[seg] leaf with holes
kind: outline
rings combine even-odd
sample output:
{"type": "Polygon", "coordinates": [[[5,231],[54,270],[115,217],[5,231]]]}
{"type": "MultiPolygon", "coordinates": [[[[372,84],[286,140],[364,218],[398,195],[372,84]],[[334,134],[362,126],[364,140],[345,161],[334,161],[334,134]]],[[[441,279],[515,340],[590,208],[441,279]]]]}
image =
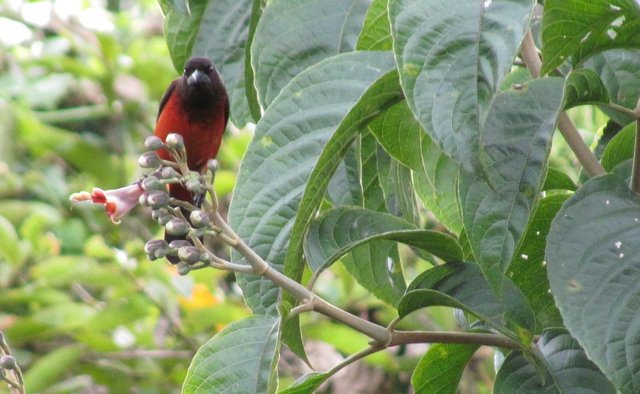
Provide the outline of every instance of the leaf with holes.
{"type": "Polygon", "coordinates": [[[544,12],[542,21],[542,57],[544,61],[542,69],[543,74],[548,73],[563,63],[571,57],[573,64],[578,64],[593,55],[606,50],[618,48],[640,48],[640,37],[637,33],[640,23],[640,6],[635,0],[546,0],[544,6],[544,12]]]}
{"type": "Polygon", "coordinates": [[[396,60],[403,88],[410,108],[426,131],[444,152],[455,159],[470,171],[477,162],[477,152],[479,135],[494,97],[500,87],[502,80],[509,71],[529,24],[535,2],[528,0],[494,0],[490,2],[480,2],[476,0],[457,1],[453,7],[451,2],[437,0],[390,0],[389,9],[396,60]]]}
{"type": "Polygon", "coordinates": [[[565,324],[572,336],[577,339],[588,355],[622,393],[640,392],[640,358],[637,351],[640,346],[640,325],[638,320],[640,305],[640,291],[637,286],[640,268],[640,198],[630,190],[625,180],[613,174],[590,179],[565,203],[554,220],[547,240],[546,255],[551,289],[565,324]]]}
{"type": "Polygon", "coordinates": [[[544,181],[544,174],[552,135],[555,130],[556,119],[560,110],[563,80],[559,78],[547,78],[530,82],[521,90],[506,91],[497,96],[485,125],[486,130],[481,137],[483,176],[463,173],[459,185],[459,190],[465,227],[476,259],[491,284],[499,292],[503,276],[507,270],[534,208],[535,201],[544,181]]]}

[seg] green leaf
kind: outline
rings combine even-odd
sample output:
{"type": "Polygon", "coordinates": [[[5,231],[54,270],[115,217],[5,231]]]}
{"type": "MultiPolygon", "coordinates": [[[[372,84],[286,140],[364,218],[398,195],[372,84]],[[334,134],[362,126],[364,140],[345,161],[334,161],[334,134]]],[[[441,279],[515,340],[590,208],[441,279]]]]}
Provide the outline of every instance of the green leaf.
{"type": "MultiPolygon", "coordinates": [[[[640,51],[636,50],[610,50],[594,56],[585,62],[585,66],[594,70],[599,74],[600,78],[609,91],[610,98],[612,102],[632,110],[635,106],[640,96],[640,51]]],[[[625,125],[633,120],[630,116],[604,107],[600,108],[615,120],[619,125],[625,125]]]]}
{"type": "Polygon", "coordinates": [[[279,93],[290,80],[307,68],[330,56],[340,53],[354,50],[357,38],[360,32],[369,0],[274,0],[269,2],[263,12],[257,27],[251,50],[251,60],[255,75],[254,83],[258,94],[258,100],[263,109],[269,107],[279,93]]]}
{"type": "Polygon", "coordinates": [[[529,0],[494,0],[489,4],[483,5],[476,0],[464,0],[453,3],[436,0],[389,0],[389,11],[394,42],[394,50],[401,81],[409,106],[425,130],[443,151],[460,163],[469,171],[477,161],[478,138],[494,96],[499,89],[503,78],[509,71],[528,26],[535,3],[529,0]]]}
{"type": "Polygon", "coordinates": [[[557,193],[546,196],[540,200],[522,241],[521,245],[516,253],[509,269],[508,276],[514,283],[523,292],[536,316],[537,332],[550,327],[559,327],[563,326],[561,317],[552,297],[547,276],[546,262],[544,258],[547,237],[551,223],[563,203],[568,197],[569,193],[557,193]]]}
{"type": "MultiPolygon", "coordinates": [[[[392,67],[392,57],[383,52],[355,52],[330,58],[310,68],[292,80],[268,109],[258,123],[255,134],[242,163],[229,213],[230,224],[250,247],[277,269],[282,270],[288,245],[292,236],[299,238],[301,256],[301,241],[304,233],[292,232],[292,226],[307,184],[313,185],[313,190],[322,200],[331,174],[362,124],[377,112],[376,105],[381,105],[390,98],[384,95],[384,89],[365,94],[370,85],[392,67]],[[373,97],[381,101],[370,101],[373,97]]],[[[275,314],[280,289],[270,281],[257,276],[237,275],[248,305],[258,314],[275,314]]],[[[317,205],[311,204],[309,212],[303,213],[305,224],[317,205]]],[[[294,272],[302,268],[296,258],[294,272]]],[[[239,261],[240,257],[234,254],[233,261],[239,261]]],[[[390,96],[397,97],[397,91],[390,96]]]]}
{"type": "Polygon", "coordinates": [[[524,344],[528,344],[532,340],[535,323],[535,318],[524,296],[516,286],[505,277],[504,282],[503,298],[499,300],[477,264],[458,262],[445,264],[425,271],[412,282],[407,290],[398,307],[399,316],[403,317],[420,308],[431,306],[446,306],[461,309],[472,314],[505,335],[524,344]]]}
{"type": "Polygon", "coordinates": [[[274,391],[276,382],[272,375],[276,367],[278,356],[278,342],[280,330],[279,319],[274,317],[261,316],[253,316],[230,324],[203,345],[198,351],[192,360],[183,385],[182,394],[188,394],[221,392],[238,393],[268,393],[274,391]]]}
{"type": "Polygon", "coordinates": [[[609,95],[607,90],[599,76],[596,72],[590,69],[579,69],[571,72],[565,82],[563,102],[562,106],[563,110],[567,110],[573,107],[586,104],[607,103],[610,101],[609,95]]]}
{"type": "Polygon", "coordinates": [[[358,39],[357,50],[392,50],[393,43],[391,35],[388,11],[387,4],[389,0],[373,0],[366,14],[362,30],[358,39]]]}
{"type": "Polygon", "coordinates": [[[361,178],[363,193],[363,207],[378,211],[386,211],[383,191],[380,183],[380,179],[378,171],[378,150],[381,149],[372,133],[365,131],[361,134],[360,143],[361,178]]]}
{"type": "MultiPolygon", "coordinates": [[[[454,238],[441,232],[419,229],[414,225],[402,219],[387,213],[352,207],[343,207],[324,212],[322,216],[312,222],[309,227],[305,244],[305,256],[309,265],[314,272],[319,272],[325,269],[354,247],[373,240],[384,239],[407,244],[419,248],[435,255],[446,261],[457,261],[462,260],[462,251],[454,238]]],[[[365,266],[361,269],[370,269],[365,266]]]]}
{"type": "Polygon", "coordinates": [[[640,362],[636,351],[640,344],[640,329],[637,312],[640,308],[640,292],[638,288],[637,272],[640,272],[640,198],[631,191],[624,179],[614,173],[589,180],[565,203],[554,220],[547,240],[546,255],[551,289],[566,326],[590,357],[622,393],[640,392],[640,362]]]}
{"type": "Polygon", "coordinates": [[[287,388],[278,392],[278,394],[311,394],[323,383],[333,374],[313,372],[303,376],[294,383],[294,384],[287,388]]]}
{"type": "Polygon", "coordinates": [[[81,357],[85,354],[86,350],[82,347],[77,345],[68,345],[54,350],[37,360],[24,374],[25,387],[31,392],[35,393],[45,390],[60,379],[72,366],[79,362],[81,357]]]}
{"type": "Polygon", "coordinates": [[[363,202],[363,195],[360,180],[360,164],[358,158],[358,154],[355,143],[345,152],[344,160],[340,162],[338,167],[331,178],[327,191],[327,197],[334,206],[342,206],[346,205],[361,206],[363,202]]]}
{"type": "Polygon", "coordinates": [[[542,54],[543,62],[542,73],[545,74],[559,66],[567,59],[571,57],[573,64],[578,64],[595,54],[609,49],[622,48],[640,48],[640,38],[637,33],[640,23],[640,6],[633,0],[547,0],[545,2],[542,26],[542,54]]]}
{"type": "Polygon", "coordinates": [[[601,160],[601,164],[606,171],[611,171],[619,164],[633,157],[633,153],[636,134],[636,125],[634,121],[618,132],[605,147],[601,160]]]}
{"type": "Polygon", "coordinates": [[[427,135],[423,134],[420,140],[421,150],[421,167],[413,173],[415,189],[417,194],[425,207],[432,212],[439,222],[446,226],[448,230],[455,234],[460,234],[463,228],[462,218],[459,207],[458,189],[459,169],[459,164],[443,153],[427,135]]]}
{"type": "Polygon", "coordinates": [[[454,394],[458,392],[457,388],[461,377],[465,367],[480,345],[458,344],[437,343],[431,345],[426,353],[418,363],[412,375],[411,382],[416,394],[454,394]]]}
{"type": "Polygon", "coordinates": [[[406,166],[414,170],[420,170],[422,167],[422,155],[419,143],[422,132],[420,126],[407,106],[406,99],[391,107],[369,124],[368,128],[376,137],[381,146],[395,159],[406,166]]]}
{"type": "Polygon", "coordinates": [[[499,293],[503,276],[507,270],[534,208],[536,199],[543,183],[549,147],[560,108],[563,81],[559,78],[549,78],[533,81],[520,90],[506,91],[498,95],[487,119],[481,141],[484,176],[463,173],[459,186],[464,222],[475,257],[490,282],[499,293]]]}
{"type": "Polygon", "coordinates": [[[573,181],[567,174],[553,167],[549,167],[545,179],[542,189],[543,191],[552,190],[566,190],[575,191],[577,188],[576,184],[573,181]]]}
{"type": "Polygon", "coordinates": [[[543,381],[537,370],[531,365],[519,350],[511,352],[506,358],[497,374],[493,393],[498,394],[542,393],[546,394],[559,393],[592,393],[596,394],[615,393],[616,391],[608,380],[589,359],[576,340],[571,337],[564,329],[552,329],[544,332],[544,333],[537,345],[546,362],[547,368],[547,373],[543,381]]]}
{"type": "Polygon", "coordinates": [[[0,215],[0,256],[12,265],[17,265],[21,262],[23,258],[18,236],[12,223],[4,217],[0,215]]]}
{"type": "Polygon", "coordinates": [[[176,2],[169,3],[165,1],[160,2],[162,6],[165,18],[164,25],[164,34],[172,61],[177,72],[181,73],[188,58],[191,57],[191,53],[200,24],[204,10],[210,0],[192,0],[188,2],[188,10],[181,6],[176,6],[176,2]]]}
{"type": "Polygon", "coordinates": [[[248,121],[254,122],[250,115],[247,100],[245,94],[245,47],[248,37],[250,21],[252,14],[252,6],[253,0],[208,0],[199,20],[190,56],[205,56],[213,60],[222,77],[229,94],[230,101],[231,119],[236,126],[242,128],[248,121]]]}

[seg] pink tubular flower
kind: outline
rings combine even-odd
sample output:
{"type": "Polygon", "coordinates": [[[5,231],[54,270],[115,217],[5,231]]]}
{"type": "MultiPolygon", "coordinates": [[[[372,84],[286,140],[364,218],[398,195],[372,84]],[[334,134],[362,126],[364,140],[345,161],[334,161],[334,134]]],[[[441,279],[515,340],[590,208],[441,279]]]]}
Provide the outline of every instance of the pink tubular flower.
{"type": "Polygon", "coordinates": [[[139,181],[134,184],[117,189],[105,191],[99,188],[93,188],[92,194],[85,191],[77,193],[73,193],[69,198],[74,203],[90,201],[96,204],[103,204],[107,214],[113,223],[118,224],[121,218],[125,215],[134,207],[138,204],[140,196],[144,193],[139,181]]]}

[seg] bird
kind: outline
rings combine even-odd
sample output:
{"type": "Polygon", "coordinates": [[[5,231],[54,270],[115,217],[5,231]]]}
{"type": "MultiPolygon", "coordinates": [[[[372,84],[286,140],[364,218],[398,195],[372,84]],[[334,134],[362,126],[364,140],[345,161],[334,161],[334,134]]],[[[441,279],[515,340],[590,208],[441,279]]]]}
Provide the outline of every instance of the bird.
{"type": "MultiPolygon", "coordinates": [[[[229,117],[229,101],[227,92],[221,77],[211,60],[205,57],[196,56],[189,58],[185,64],[183,75],[172,81],[161,99],[155,127],[154,134],[164,142],[168,134],[177,133],[183,137],[185,149],[187,154],[187,164],[190,170],[204,173],[208,161],[215,158],[219,150],[229,117]]],[[[195,196],[181,184],[170,184],[169,191],[170,197],[189,202],[198,206],[202,196],[195,196]]],[[[157,153],[161,159],[174,161],[169,152],[161,148],[157,153]]],[[[169,242],[176,239],[185,239],[185,236],[175,236],[165,233],[165,240],[169,242]]],[[[167,256],[168,260],[175,264],[180,260],[175,256],[167,256]]]]}

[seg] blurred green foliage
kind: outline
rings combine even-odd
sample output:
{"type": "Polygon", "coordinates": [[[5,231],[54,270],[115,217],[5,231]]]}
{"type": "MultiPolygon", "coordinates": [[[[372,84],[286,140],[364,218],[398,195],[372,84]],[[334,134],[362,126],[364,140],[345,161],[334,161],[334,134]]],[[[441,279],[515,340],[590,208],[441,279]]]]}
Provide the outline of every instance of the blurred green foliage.
{"type": "MultiPolygon", "coordinates": [[[[145,241],[161,231],[141,210],[116,226],[95,206],[71,206],[68,197],[74,191],[125,186],[141,175],[136,163],[145,136],[152,133],[159,99],[175,75],[162,34],[163,17],[155,1],[120,3],[121,12],[109,12],[97,2],[9,2],[0,3],[0,189],[0,327],[24,371],[28,392],[58,393],[143,392],[171,393],[179,391],[194,350],[228,323],[249,315],[229,274],[207,269],[182,278],[165,261],[150,263],[143,251],[145,241]]],[[[235,181],[236,170],[250,137],[249,131],[232,129],[227,134],[216,186],[221,197],[227,200],[235,181]]]]}

